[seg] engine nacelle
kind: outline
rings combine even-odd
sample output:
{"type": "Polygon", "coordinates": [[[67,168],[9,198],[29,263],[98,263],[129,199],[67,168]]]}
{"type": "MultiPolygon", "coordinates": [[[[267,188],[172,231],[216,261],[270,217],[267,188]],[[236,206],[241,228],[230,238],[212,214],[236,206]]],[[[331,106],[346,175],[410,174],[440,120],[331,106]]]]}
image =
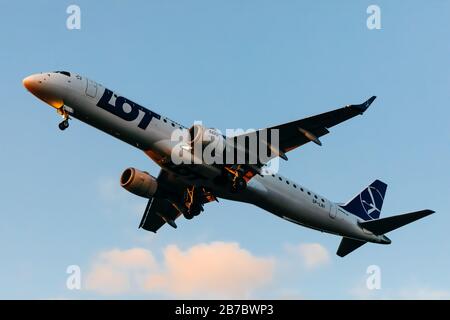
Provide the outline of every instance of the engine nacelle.
{"type": "Polygon", "coordinates": [[[210,128],[206,128],[201,125],[196,124],[191,127],[189,131],[191,138],[190,144],[194,147],[194,144],[199,143],[204,147],[208,145],[213,142],[217,146],[219,146],[219,143],[222,142],[221,145],[222,149],[224,148],[225,142],[222,134],[218,130],[210,128]]]}
{"type": "Polygon", "coordinates": [[[128,168],[122,173],[120,181],[121,186],[130,192],[136,195],[146,198],[150,198],[157,192],[158,184],[156,178],[147,173],[134,168],[128,168]]]}

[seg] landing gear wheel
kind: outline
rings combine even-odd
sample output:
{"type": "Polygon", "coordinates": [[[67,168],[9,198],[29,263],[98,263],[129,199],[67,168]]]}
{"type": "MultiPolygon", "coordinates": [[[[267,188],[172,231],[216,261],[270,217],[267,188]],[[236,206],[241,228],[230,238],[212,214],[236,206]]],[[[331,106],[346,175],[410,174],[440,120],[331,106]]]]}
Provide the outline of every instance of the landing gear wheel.
{"type": "Polygon", "coordinates": [[[238,176],[234,178],[232,182],[232,192],[238,192],[243,190],[246,189],[247,185],[247,183],[245,179],[241,177],[238,176]]]}
{"type": "Polygon", "coordinates": [[[183,214],[186,219],[189,220],[193,219],[194,215],[192,213],[188,212],[187,212],[183,214]]]}
{"type": "Polygon", "coordinates": [[[201,208],[197,208],[193,210],[191,210],[193,216],[198,216],[203,210],[203,208],[199,207],[201,208]]]}
{"type": "Polygon", "coordinates": [[[68,119],[66,119],[60,123],[59,124],[58,126],[61,131],[63,131],[69,127],[69,123],[68,119]]]}

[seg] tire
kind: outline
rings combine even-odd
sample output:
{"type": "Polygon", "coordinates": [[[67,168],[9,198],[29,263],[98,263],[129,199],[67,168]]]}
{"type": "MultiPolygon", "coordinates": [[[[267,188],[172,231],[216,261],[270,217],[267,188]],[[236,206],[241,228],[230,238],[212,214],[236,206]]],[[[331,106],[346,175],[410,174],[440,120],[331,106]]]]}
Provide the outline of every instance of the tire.
{"type": "Polygon", "coordinates": [[[197,216],[203,211],[199,208],[192,211],[193,216],[197,216]]]}
{"type": "Polygon", "coordinates": [[[247,185],[247,184],[244,178],[240,177],[237,177],[234,182],[233,184],[236,190],[239,191],[246,189],[247,185]]]}
{"type": "Polygon", "coordinates": [[[183,214],[186,219],[189,220],[193,219],[194,215],[190,213],[186,212],[188,213],[185,213],[183,214]]]}
{"type": "Polygon", "coordinates": [[[62,121],[61,124],[60,122],[58,126],[61,131],[63,131],[69,127],[69,122],[66,120],[62,121]]]}
{"type": "Polygon", "coordinates": [[[231,187],[231,191],[232,193],[236,193],[241,191],[247,188],[247,184],[244,178],[240,177],[236,177],[232,182],[231,187]]]}

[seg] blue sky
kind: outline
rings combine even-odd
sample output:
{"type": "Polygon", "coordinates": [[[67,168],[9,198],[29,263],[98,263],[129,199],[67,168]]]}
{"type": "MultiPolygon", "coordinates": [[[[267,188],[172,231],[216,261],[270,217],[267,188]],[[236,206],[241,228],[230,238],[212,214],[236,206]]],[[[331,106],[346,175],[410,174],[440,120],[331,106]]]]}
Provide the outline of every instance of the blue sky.
{"type": "Polygon", "coordinates": [[[229,297],[335,299],[380,298],[450,298],[450,237],[447,229],[450,222],[449,124],[450,78],[450,3],[445,1],[302,1],[251,1],[75,1],[2,2],[1,22],[0,79],[2,101],[0,127],[2,182],[0,186],[0,237],[2,261],[0,268],[0,298],[138,298],[229,297]],[[252,206],[226,201],[208,205],[204,214],[191,222],[180,219],[179,230],[163,229],[156,236],[137,229],[146,200],[128,194],[117,185],[121,171],[130,165],[157,174],[158,168],[143,153],[80,122],[72,121],[70,129],[62,133],[57,129],[58,115],[23,89],[21,80],[31,73],[64,69],[85,75],[162,114],[188,126],[198,119],[211,128],[259,128],[303,118],[375,96],[379,97],[366,114],[337,127],[322,140],[323,146],[307,145],[289,154],[289,162],[281,162],[281,173],[336,202],[345,201],[377,177],[389,184],[382,215],[386,216],[426,208],[434,209],[437,214],[389,234],[394,243],[389,246],[366,245],[343,260],[335,255],[340,238],[293,225],[252,206]],[[224,289],[214,276],[221,278],[220,269],[208,281],[186,284],[185,291],[169,283],[176,273],[170,261],[171,253],[180,259],[179,267],[194,268],[197,261],[209,261],[215,248],[229,252],[218,257],[245,257],[248,268],[262,273],[253,280],[230,259],[235,282],[241,281],[245,287],[224,289]],[[66,289],[66,267],[77,264],[82,269],[82,290],[66,289]],[[81,7],[81,30],[66,29],[66,7],[74,2],[81,7]],[[382,290],[366,291],[367,266],[379,265],[382,276],[382,290]],[[371,4],[380,5],[382,30],[368,30],[366,8],[371,4]],[[139,275],[159,275],[165,285],[141,287],[139,275]],[[100,289],[102,275],[109,274],[120,290],[114,293],[100,289]],[[130,268],[122,265],[129,254],[143,258],[130,268]]]}

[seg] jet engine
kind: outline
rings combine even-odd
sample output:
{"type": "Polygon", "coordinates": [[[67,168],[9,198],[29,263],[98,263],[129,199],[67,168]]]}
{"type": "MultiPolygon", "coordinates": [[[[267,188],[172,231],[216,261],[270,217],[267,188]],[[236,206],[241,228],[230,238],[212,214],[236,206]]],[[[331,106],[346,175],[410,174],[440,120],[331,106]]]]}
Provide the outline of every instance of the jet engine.
{"type": "Polygon", "coordinates": [[[120,180],[121,186],[130,192],[141,197],[150,198],[155,195],[158,187],[158,183],[156,179],[148,173],[139,170],[134,168],[127,168],[122,174],[120,180]]]}
{"type": "Polygon", "coordinates": [[[224,137],[217,129],[207,128],[197,124],[192,126],[189,130],[190,135],[191,139],[190,143],[192,147],[197,143],[202,143],[200,144],[204,147],[208,145],[213,142],[216,143],[223,142],[222,145],[224,145],[224,137]]]}

